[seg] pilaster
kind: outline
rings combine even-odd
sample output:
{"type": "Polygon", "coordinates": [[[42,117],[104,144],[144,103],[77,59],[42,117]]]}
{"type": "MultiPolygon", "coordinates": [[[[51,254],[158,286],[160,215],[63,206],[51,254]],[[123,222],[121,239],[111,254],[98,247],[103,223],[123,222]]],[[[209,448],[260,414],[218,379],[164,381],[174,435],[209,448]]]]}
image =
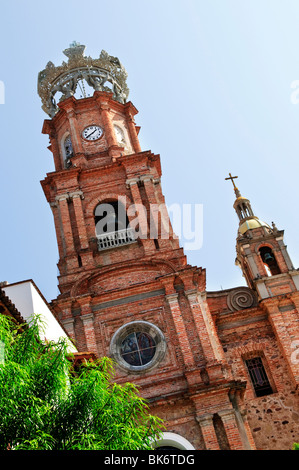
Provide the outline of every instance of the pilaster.
{"type": "Polygon", "coordinates": [[[60,216],[65,243],[66,251],[66,255],[69,255],[75,252],[73,237],[71,224],[69,211],[68,204],[68,198],[69,198],[68,194],[63,194],[56,196],[56,202],[58,203],[60,212],[60,216]]]}
{"type": "Polygon", "coordinates": [[[215,326],[209,311],[202,298],[202,294],[196,290],[188,290],[185,291],[192,313],[197,332],[206,362],[206,367],[210,380],[216,380],[223,377],[222,363],[226,365],[226,360],[224,354],[223,349],[219,341],[215,326]]]}
{"type": "Polygon", "coordinates": [[[70,129],[70,133],[72,137],[72,143],[74,154],[83,154],[83,148],[80,136],[80,132],[78,126],[76,115],[74,108],[75,102],[74,98],[70,98],[69,100],[63,102],[63,105],[61,105],[65,110],[67,114],[67,116],[69,123],[70,129]]]}
{"type": "Polygon", "coordinates": [[[86,343],[87,348],[88,352],[93,352],[98,354],[95,332],[94,317],[91,307],[91,296],[85,296],[77,299],[77,300],[81,308],[81,312],[80,317],[83,323],[84,330],[86,343]]]}
{"type": "Polygon", "coordinates": [[[157,239],[159,248],[169,248],[169,239],[173,237],[173,233],[168,215],[167,213],[165,217],[165,210],[162,204],[160,204],[157,200],[154,189],[153,177],[149,175],[139,177],[142,182],[143,182],[150,209],[150,239],[157,239]],[[161,218],[161,228],[159,231],[159,214],[161,218]],[[165,234],[167,238],[163,237],[165,234]]]}
{"type": "Polygon", "coordinates": [[[268,313],[268,318],[270,323],[272,327],[278,343],[287,365],[292,379],[296,388],[299,384],[299,364],[297,360],[293,360],[294,355],[293,354],[294,350],[292,347],[292,343],[296,340],[298,340],[298,336],[289,333],[288,327],[285,323],[283,316],[279,309],[279,302],[277,298],[272,298],[270,299],[264,299],[262,304],[268,313]]]}
{"type": "Polygon", "coordinates": [[[55,228],[56,232],[57,242],[60,260],[61,259],[66,255],[66,247],[64,238],[63,233],[62,223],[60,213],[58,201],[50,203],[50,204],[52,210],[54,221],[55,228]]]}
{"type": "Polygon", "coordinates": [[[82,191],[75,191],[75,192],[68,193],[71,200],[72,198],[75,215],[77,228],[78,230],[80,244],[80,248],[83,250],[88,248],[88,241],[85,223],[81,199],[82,199],[83,195],[82,191]]]}
{"type": "Polygon", "coordinates": [[[74,318],[65,318],[67,319],[63,319],[61,322],[69,337],[75,342],[76,340],[75,333],[74,318]]]}
{"type": "Polygon", "coordinates": [[[192,352],[185,326],[183,319],[182,314],[178,300],[178,294],[172,293],[165,296],[167,301],[170,308],[175,327],[180,346],[181,351],[183,356],[186,369],[193,369],[195,366],[194,358],[192,352]]]}
{"type": "Polygon", "coordinates": [[[226,434],[230,448],[230,450],[243,450],[244,446],[240,434],[236,420],[235,411],[232,409],[228,409],[226,410],[222,410],[217,413],[220,417],[222,421],[226,434]]]}
{"type": "Polygon", "coordinates": [[[126,111],[127,121],[130,137],[135,154],[136,153],[138,153],[142,151],[138,137],[134,120],[134,117],[129,107],[127,107],[126,111]]]}
{"type": "Polygon", "coordinates": [[[62,164],[60,155],[60,151],[56,136],[54,132],[52,130],[49,135],[50,140],[51,144],[51,150],[53,154],[54,162],[55,167],[56,171],[60,171],[62,168],[62,164]]]}
{"type": "Polygon", "coordinates": [[[213,414],[208,413],[200,416],[197,416],[196,419],[198,421],[204,441],[206,449],[207,450],[220,450],[220,449],[213,422],[213,414]]]}
{"type": "MultiPolygon", "coordinates": [[[[130,189],[132,197],[134,204],[134,214],[130,214],[130,209],[127,214],[130,222],[133,220],[135,221],[135,225],[136,227],[136,219],[139,228],[139,238],[144,248],[145,254],[152,254],[155,250],[155,246],[153,240],[149,239],[148,232],[149,228],[148,227],[147,216],[144,205],[143,205],[138,186],[138,179],[132,179],[126,180],[126,184],[130,189]],[[135,218],[138,213],[138,219],[135,218]]],[[[137,228],[133,227],[131,228],[137,228]]]]}

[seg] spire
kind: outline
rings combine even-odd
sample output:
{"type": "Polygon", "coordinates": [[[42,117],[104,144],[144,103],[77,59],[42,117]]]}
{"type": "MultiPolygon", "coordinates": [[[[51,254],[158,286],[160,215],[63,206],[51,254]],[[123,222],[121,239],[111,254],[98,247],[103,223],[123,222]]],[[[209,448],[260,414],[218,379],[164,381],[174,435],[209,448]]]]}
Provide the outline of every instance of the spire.
{"type": "Polygon", "coordinates": [[[237,188],[235,184],[234,179],[238,178],[238,176],[233,176],[229,172],[229,177],[224,179],[227,180],[231,180],[234,188],[234,191],[236,195],[236,200],[234,204],[234,207],[236,211],[239,218],[240,222],[243,222],[244,219],[253,218],[255,217],[251,207],[250,202],[247,198],[242,197],[240,192],[238,188],[237,188]]]}
{"type": "Polygon", "coordinates": [[[270,228],[267,224],[259,219],[254,213],[251,207],[250,200],[242,196],[234,181],[239,176],[232,176],[230,172],[228,177],[224,180],[231,180],[234,188],[235,196],[236,194],[236,199],[233,206],[236,211],[239,219],[239,233],[243,234],[250,229],[257,228],[262,226],[270,228]]]}

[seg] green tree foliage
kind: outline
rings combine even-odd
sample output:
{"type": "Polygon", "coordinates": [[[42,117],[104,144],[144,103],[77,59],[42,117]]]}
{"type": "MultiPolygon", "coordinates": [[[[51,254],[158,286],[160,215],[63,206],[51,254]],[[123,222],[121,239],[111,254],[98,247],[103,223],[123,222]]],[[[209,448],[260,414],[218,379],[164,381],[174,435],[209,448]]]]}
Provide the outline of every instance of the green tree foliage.
{"type": "Polygon", "coordinates": [[[151,443],[160,436],[163,425],[160,419],[149,414],[148,405],[139,395],[136,386],[130,383],[122,385],[113,383],[111,379],[114,371],[112,361],[106,358],[93,362],[86,362],[74,372],[73,363],[69,359],[66,341],[43,343],[40,338],[40,320],[32,319],[29,326],[23,326],[22,330],[7,317],[0,315],[0,340],[4,350],[4,358],[0,364],[0,449],[61,450],[138,450],[151,449],[151,443]]]}

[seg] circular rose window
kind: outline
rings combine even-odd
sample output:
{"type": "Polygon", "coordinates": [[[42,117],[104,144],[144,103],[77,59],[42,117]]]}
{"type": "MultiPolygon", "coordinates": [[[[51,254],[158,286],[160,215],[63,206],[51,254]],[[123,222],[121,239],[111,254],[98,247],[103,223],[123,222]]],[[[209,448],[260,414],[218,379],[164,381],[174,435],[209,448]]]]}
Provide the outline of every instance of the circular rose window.
{"type": "Polygon", "coordinates": [[[156,345],[154,340],[149,334],[142,332],[135,332],[128,335],[124,340],[121,345],[121,355],[124,360],[129,364],[134,366],[138,366],[145,365],[150,362],[153,358],[155,354],[156,349],[156,345]]]}
{"type": "Polygon", "coordinates": [[[134,371],[142,371],[150,368],[160,361],[164,355],[166,348],[166,344],[164,336],[160,329],[151,323],[143,321],[136,321],[125,325],[115,332],[111,342],[110,351],[112,356],[121,367],[134,371]]]}

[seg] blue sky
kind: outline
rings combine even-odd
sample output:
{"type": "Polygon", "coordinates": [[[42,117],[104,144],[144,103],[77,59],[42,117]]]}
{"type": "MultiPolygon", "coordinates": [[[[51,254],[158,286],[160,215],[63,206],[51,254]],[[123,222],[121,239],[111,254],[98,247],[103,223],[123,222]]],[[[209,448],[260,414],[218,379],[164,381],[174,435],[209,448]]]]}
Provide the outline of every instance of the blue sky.
{"type": "Polygon", "coordinates": [[[1,249],[0,280],[14,282],[32,278],[49,301],[57,296],[57,250],[53,219],[40,185],[47,172],[54,171],[47,137],[40,133],[45,117],[37,92],[37,76],[49,60],[58,65],[66,58],[61,52],[74,40],[86,45],[86,54],[97,58],[102,49],[120,58],[128,73],[129,98],[139,111],[135,122],[141,126],[140,139],[142,148],[161,155],[163,175],[162,184],[167,204],[202,204],[204,212],[203,243],[201,250],[187,252],[188,263],[207,268],[207,290],[219,290],[245,284],[240,271],[235,265],[235,245],[238,223],[233,207],[234,195],[231,183],[224,180],[229,171],[239,176],[238,186],[242,194],[248,197],[256,214],[268,223],[275,222],[278,228],[285,230],[285,240],[295,267],[299,267],[298,236],[299,227],[298,210],[299,105],[291,102],[292,82],[299,79],[299,5],[298,1],[254,0],[248,2],[237,0],[126,0],[82,2],[76,0],[28,1],[12,0],[1,6],[0,52],[0,79],[5,85],[5,104],[0,104],[1,212],[1,249]]]}

